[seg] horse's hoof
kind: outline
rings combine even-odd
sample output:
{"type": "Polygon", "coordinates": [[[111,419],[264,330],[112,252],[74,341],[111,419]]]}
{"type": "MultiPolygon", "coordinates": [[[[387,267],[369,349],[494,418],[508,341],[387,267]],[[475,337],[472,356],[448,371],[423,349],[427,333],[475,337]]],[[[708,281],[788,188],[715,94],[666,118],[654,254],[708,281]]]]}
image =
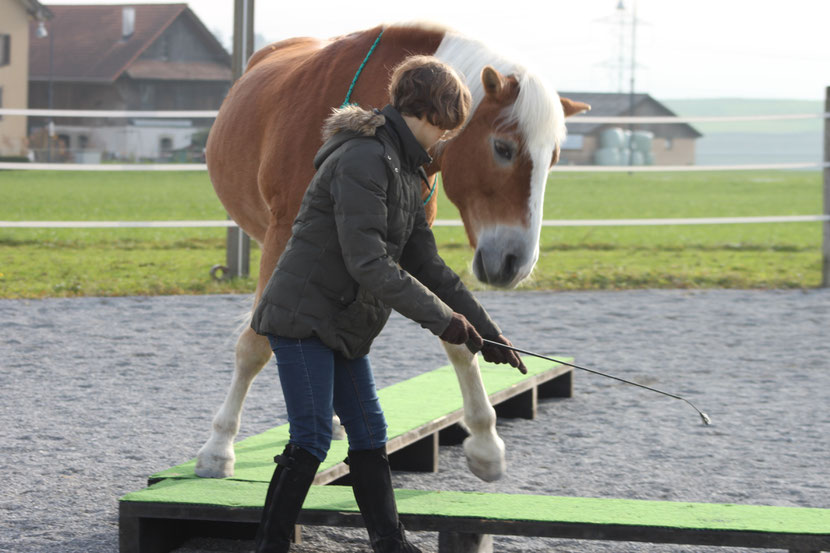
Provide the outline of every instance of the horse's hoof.
{"type": "Polygon", "coordinates": [[[229,455],[228,452],[218,453],[210,453],[204,448],[198,453],[196,465],[194,471],[197,476],[205,478],[226,478],[232,476],[234,472],[235,456],[232,450],[229,455]]]}
{"type": "Polygon", "coordinates": [[[474,475],[486,482],[492,482],[501,478],[506,468],[504,443],[496,434],[484,437],[472,436],[465,439],[463,446],[469,468],[474,475]]]}

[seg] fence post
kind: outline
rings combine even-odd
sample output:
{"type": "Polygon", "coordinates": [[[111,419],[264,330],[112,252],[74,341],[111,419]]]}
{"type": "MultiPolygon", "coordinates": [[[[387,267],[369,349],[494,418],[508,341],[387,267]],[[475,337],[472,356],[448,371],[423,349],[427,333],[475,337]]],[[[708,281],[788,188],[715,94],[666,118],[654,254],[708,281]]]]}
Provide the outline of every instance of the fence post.
{"type": "MultiPolygon", "coordinates": [[[[248,60],[253,52],[254,38],[253,26],[254,0],[235,0],[234,7],[234,21],[232,67],[232,74],[234,83],[242,75],[248,60]]],[[[226,245],[226,266],[228,270],[223,276],[224,278],[249,277],[250,253],[250,237],[238,227],[228,227],[226,245]]]]}
{"type": "MultiPolygon", "coordinates": [[[[830,118],[827,117],[830,112],[830,87],[827,86],[824,109],[824,153],[823,160],[824,164],[823,169],[823,215],[826,217],[830,216],[830,118]]],[[[823,231],[822,248],[822,281],[821,286],[825,288],[830,287],[830,220],[825,219],[822,224],[823,231]]]]}

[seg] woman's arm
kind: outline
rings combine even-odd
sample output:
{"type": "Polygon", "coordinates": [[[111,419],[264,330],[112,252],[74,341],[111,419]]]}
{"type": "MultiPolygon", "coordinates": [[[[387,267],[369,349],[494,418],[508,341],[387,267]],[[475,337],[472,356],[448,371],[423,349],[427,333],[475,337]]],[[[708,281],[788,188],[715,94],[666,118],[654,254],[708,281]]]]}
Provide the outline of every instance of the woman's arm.
{"type": "Polygon", "coordinates": [[[500,335],[501,331],[485,310],[463,283],[458,275],[448,267],[438,253],[434,236],[426,221],[425,213],[421,210],[418,215],[412,234],[404,249],[400,262],[401,266],[444,301],[453,310],[462,314],[471,322],[482,336],[493,337],[500,335]]]}

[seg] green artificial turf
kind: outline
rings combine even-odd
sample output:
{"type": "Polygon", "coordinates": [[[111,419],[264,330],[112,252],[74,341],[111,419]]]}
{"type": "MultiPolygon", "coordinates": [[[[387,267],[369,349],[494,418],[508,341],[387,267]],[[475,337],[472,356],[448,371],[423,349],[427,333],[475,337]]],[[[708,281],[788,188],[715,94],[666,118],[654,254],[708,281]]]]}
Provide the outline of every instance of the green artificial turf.
{"type": "MultiPolygon", "coordinates": [[[[830,533],[830,509],[616,499],[450,491],[404,490],[395,491],[399,514],[451,516],[490,520],[516,520],[601,525],[658,527],[667,528],[825,535],[830,533]]],[[[202,481],[184,480],[166,480],[139,492],[127,494],[120,501],[179,504],[215,505],[236,508],[258,508],[263,506],[267,483],[207,479],[202,481]]],[[[304,509],[343,512],[358,512],[351,489],[347,486],[313,486],[304,504],[304,509]]]]}
{"type": "MultiPolygon", "coordinates": [[[[463,405],[455,373],[451,365],[447,365],[381,389],[378,393],[388,424],[387,434],[390,440],[407,432],[461,409],[463,405]]],[[[286,424],[242,440],[235,445],[236,461],[233,479],[239,480],[269,482],[274,469],[273,457],[281,452],[288,440],[288,425],[286,424]]],[[[488,395],[508,388],[552,368],[553,363],[534,357],[524,357],[524,361],[528,369],[528,375],[523,375],[507,365],[493,365],[480,360],[481,375],[488,395]]],[[[177,478],[198,478],[193,471],[197,460],[193,459],[188,462],[152,475],[150,479],[177,478]]],[[[343,461],[348,452],[346,440],[333,440],[327,459],[321,464],[320,473],[343,461]]],[[[562,361],[571,362],[572,358],[562,357],[562,361]]]]}

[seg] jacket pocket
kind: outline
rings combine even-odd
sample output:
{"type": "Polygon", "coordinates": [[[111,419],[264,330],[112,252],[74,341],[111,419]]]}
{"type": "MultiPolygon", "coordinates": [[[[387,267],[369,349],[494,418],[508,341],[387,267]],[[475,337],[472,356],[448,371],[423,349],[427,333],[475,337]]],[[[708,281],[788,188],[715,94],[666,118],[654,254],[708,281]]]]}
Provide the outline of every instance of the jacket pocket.
{"type": "Polygon", "coordinates": [[[331,323],[332,330],[342,341],[344,348],[349,356],[357,356],[365,354],[364,349],[381,331],[389,315],[389,310],[372,295],[362,288],[358,288],[355,300],[344,309],[335,315],[331,323]]]}

